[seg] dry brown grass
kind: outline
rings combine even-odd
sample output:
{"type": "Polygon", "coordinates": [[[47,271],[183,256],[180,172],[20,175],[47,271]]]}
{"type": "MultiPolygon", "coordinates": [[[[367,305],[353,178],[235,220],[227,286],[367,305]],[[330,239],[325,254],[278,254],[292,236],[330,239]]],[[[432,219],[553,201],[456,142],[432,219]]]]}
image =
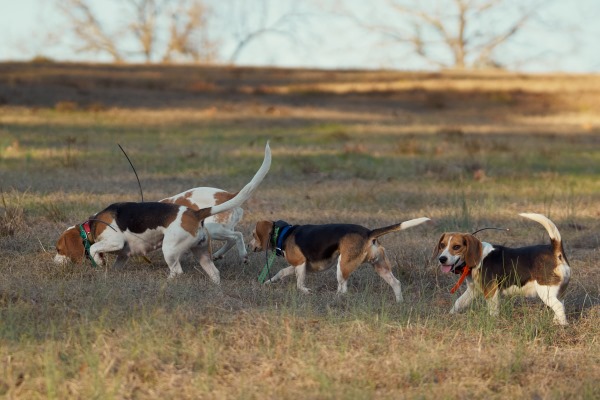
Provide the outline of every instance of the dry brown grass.
{"type": "Polygon", "coordinates": [[[489,74],[483,75],[185,67],[48,64],[0,64],[0,179],[6,198],[1,221],[17,221],[13,234],[0,237],[0,394],[9,398],[544,398],[598,398],[600,302],[599,236],[600,198],[600,78],[596,76],[489,74]],[[272,140],[273,166],[257,194],[247,203],[241,229],[248,239],[254,220],[283,218],[292,223],[352,222],[375,227],[423,215],[434,218],[435,226],[414,228],[382,239],[402,283],[405,303],[395,305],[391,289],[370,268],[361,268],[351,277],[348,296],[337,297],[334,272],[308,276],[307,285],[316,292],[309,297],[298,293],[292,280],[266,288],[256,282],[265,254],[253,254],[249,265],[241,265],[233,252],[217,263],[223,284],[215,288],[188,256],[182,277],[170,282],[160,253],[151,254],[152,265],[133,259],[123,270],[93,269],[88,265],[53,266],[52,247],[61,230],[113,202],[138,200],[137,181],[116,145],[121,142],[136,165],[147,199],[159,199],[199,185],[238,190],[256,171],[266,139],[272,140]],[[482,232],[482,239],[511,246],[548,240],[543,228],[516,215],[524,211],[542,212],[558,223],[574,273],[566,299],[570,327],[552,326],[552,315],[539,300],[505,299],[499,319],[489,318],[484,304],[477,304],[460,316],[446,314],[455,297],[448,293],[456,278],[441,274],[430,259],[433,245],[443,230],[469,230],[485,226],[508,226],[510,233],[482,232]],[[57,107],[71,101],[76,107],[57,107]]]}

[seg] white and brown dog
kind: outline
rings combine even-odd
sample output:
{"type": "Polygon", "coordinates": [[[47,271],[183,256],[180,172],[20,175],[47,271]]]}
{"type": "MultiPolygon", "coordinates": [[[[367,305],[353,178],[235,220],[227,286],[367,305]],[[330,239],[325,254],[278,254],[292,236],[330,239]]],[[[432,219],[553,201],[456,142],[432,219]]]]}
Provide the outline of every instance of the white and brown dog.
{"type": "Polygon", "coordinates": [[[466,275],[467,289],[455,302],[450,312],[459,312],[468,306],[478,294],[483,294],[488,304],[490,315],[497,316],[499,312],[499,297],[501,293],[512,294],[519,294],[531,297],[539,296],[545,304],[555,312],[554,321],[562,325],[568,324],[562,299],[570,279],[571,272],[558,229],[553,222],[541,214],[521,213],[520,215],[542,224],[549,234],[551,243],[517,248],[511,248],[482,242],[471,234],[459,233],[443,233],[434,251],[443,272],[466,275]]]}
{"type": "MultiPolygon", "coordinates": [[[[204,224],[210,236],[211,240],[225,241],[226,243],[212,255],[214,260],[222,258],[225,253],[235,246],[240,257],[245,264],[248,260],[248,256],[242,233],[235,230],[236,225],[241,221],[244,212],[241,207],[236,207],[232,209],[209,217],[205,219],[204,224]]],[[[228,192],[221,189],[208,187],[198,187],[159,201],[161,202],[182,205],[195,210],[219,205],[234,198],[237,194],[228,192]]],[[[259,170],[254,178],[257,186],[262,181],[267,171],[259,170]]]]}
{"type": "Polygon", "coordinates": [[[400,282],[393,276],[391,265],[386,255],[384,247],[379,244],[377,238],[386,234],[419,225],[431,219],[422,217],[397,224],[372,230],[359,225],[348,224],[296,225],[292,226],[283,221],[261,221],[256,224],[250,245],[255,252],[271,249],[276,249],[278,254],[282,255],[291,266],[281,270],[266,283],[271,283],[292,274],[296,273],[298,289],[305,293],[311,292],[305,285],[305,278],[306,272],[316,272],[323,271],[337,264],[338,293],[347,293],[347,281],[351,273],[362,264],[366,262],[370,263],[378,274],[392,287],[397,302],[403,301],[400,282]]]}
{"type": "Polygon", "coordinates": [[[115,267],[122,267],[130,256],[142,255],[162,247],[164,257],[170,269],[169,278],[182,273],[180,258],[187,250],[191,250],[199,260],[202,267],[216,284],[220,282],[219,273],[212,261],[210,246],[210,237],[204,225],[205,219],[218,214],[239,208],[254,192],[270,168],[271,160],[271,151],[267,142],[263,163],[251,181],[236,195],[217,205],[194,210],[185,206],[167,202],[121,203],[113,204],[93,216],[83,224],[68,228],[57,241],[54,262],[61,264],[68,261],[81,262],[86,254],[86,243],[90,245],[88,256],[101,266],[105,264],[103,253],[117,253],[115,267]]]}

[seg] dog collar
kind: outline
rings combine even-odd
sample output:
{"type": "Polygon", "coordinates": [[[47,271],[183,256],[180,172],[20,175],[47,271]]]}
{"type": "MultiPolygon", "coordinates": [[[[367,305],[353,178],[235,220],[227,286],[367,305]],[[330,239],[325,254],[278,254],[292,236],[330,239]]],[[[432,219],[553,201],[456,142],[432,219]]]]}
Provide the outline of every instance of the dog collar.
{"type": "Polygon", "coordinates": [[[455,285],[451,288],[450,293],[453,294],[462,284],[468,275],[470,275],[471,271],[471,270],[469,266],[465,264],[463,271],[459,279],[455,285]]]}
{"type": "Polygon", "coordinates": [[[276,248],[275,248],[277,256],[281,256],[283,255],[283,251],[282,247],[285,239],[290,232],[293,227],[291,225],[287,225],[289,226],[286,226],[281,229],[277,238],[276,244],[276,248]]]}
{"type": "Polygon", "coordinates": [[[275,250],[276,256],[283,256],[283,244],[286,238],[291,232],[295,226],[293,226],[284,221],[280,220],[273,223],[274,225],[273,229],[272,234],[271,242],[275,250]]]}
{"type": "Polygon", "coordinates": [[[97,269],[97,265],[90,253],[90,248],[93,243],[93,239],[92,241],[93,236],[91,233],[90,220],[83,222],[83,224],[79,225],[80,236],[82,239],[83,245],[85,250],[85,254],[91,262],[92,266],[97,269]]]}

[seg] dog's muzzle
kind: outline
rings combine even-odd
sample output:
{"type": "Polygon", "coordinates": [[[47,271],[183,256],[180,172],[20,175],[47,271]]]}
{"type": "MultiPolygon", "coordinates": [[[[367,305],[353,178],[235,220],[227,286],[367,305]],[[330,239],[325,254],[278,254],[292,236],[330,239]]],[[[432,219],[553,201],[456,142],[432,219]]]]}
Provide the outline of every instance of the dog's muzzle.
{"type": "Polygon", "coordinates": [[[447,264],[448,262],[448,257],[444,256],[440,256],[438,259],[442,272],[447,273],[461,274],[464,269],[466,262],[462,261],[462,263],[460,258],[458,258],[454,264],[447,264]]]}

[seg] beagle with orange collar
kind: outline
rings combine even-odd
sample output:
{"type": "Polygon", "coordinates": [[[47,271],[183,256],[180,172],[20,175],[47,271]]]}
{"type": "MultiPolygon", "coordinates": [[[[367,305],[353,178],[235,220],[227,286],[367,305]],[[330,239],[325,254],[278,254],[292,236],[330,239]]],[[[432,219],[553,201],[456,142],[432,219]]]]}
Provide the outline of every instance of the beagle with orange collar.
{"type": "Polygon", "coordinates": [[[570,279],[571,271],[562,243],[561,236],[555,224],[543,215],[532,213],[521,213],[520,215],[535,221],[544,226],[550,237],[550,243],[517,248],[510,248],[481,241],[471,234],[459,233],[443,233],[434,252],[444,273],[466,274],[467,290],[455,302],[450,312],[459,312],[468,306],[478,294],[482,293],[488,304],[490,315],[497,316],[499,312],[499,297],[501,293],[512,294],[519,294],[531,297],[539,296],[545,304],[555,312],[554,321],[562,325],[568,325],[562,300],[570,279]]]}
{"type": "Polygon", "coordinates": [[[284,257],[290,266],[281,270],[272,278],[265,283],[271,283],[295,273],[297,278],[297,287],[304,293],[311,293],[304,283],[306,273],[323,271],[337,265],[338,293],[347,293],[347,281],[351,273],[362,264],[366,262],[370,263],[378,274],[393,288],[397,303],[403,300],[400,283],[393,274],[391,266],[384,249],[377,240],[380,236],[422,224],[431,219],[422,217],[397,224],[372,230],[359,225],[347,224],[301,225],[290,225],[283,221],[261,221],[256,224],[250,245],[256,253],[271,248],[277,250],[277,254],[284,257]]]}
{"type": "Polygon", "coordinates": [[[143,255],[160,247],[170,270],[169,278],[182,273],[180,258],[187,250],[191,250],[199,260],[202,267],[215,283],[220,283],[219,273],[212,261],[210,246],[210,237],[204,225],[206,219],[217,214],[238,209],[254,192],[270,168],[271,160],[271,151],[267,142],[263,163],[251,181],[236,195],[217,205],[194,210],[185,206],[167,202],[121,203],[113,204],[93,216],[83,224],[68,228],[60,237],[56,245],[57,253],[54,258],[55,263],[61,264],[68,261],[81,262],[86,254],[86,242],[89,247],[89,258],[100,265],[105,265],[103,253],[117,253],[115,267],[122,267],[130,256],[143,255]]]}

